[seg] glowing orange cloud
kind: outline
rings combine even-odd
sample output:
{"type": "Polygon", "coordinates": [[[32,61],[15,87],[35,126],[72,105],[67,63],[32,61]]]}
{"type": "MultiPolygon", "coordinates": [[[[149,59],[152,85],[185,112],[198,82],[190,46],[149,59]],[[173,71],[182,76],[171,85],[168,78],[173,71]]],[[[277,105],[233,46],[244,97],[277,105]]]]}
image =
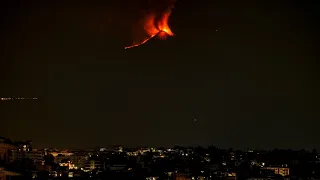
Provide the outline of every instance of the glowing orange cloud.
{"type": "Polygon", "coordinates": [[[170,18],[172,6],[171,5],[168,9],[160,14],[160,15],[153,11],[146,13],[145,17],[140,20],[134,27],[133,29],[133,33],[134,39],[132,45],[125,47],[125,49],[136,47],[141,45],[145,43],[152,38],[156,36],[163,40],[167,38],[169,36],[174,36],[174,34],[171,30],[168,24],[169,16],[170,18]]]}

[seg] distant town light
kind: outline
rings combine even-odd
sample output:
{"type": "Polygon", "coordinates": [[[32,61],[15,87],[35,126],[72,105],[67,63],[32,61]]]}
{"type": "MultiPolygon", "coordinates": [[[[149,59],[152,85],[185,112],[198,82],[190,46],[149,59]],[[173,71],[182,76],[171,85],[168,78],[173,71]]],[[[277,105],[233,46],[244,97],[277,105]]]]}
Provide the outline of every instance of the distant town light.
{"type": "Polygon", "coordinates": [[[0,99],[1,101],[16,100],[38,100],[38,98],[34,97],[28,98],[30,97],[1,97],[0,99]]]}

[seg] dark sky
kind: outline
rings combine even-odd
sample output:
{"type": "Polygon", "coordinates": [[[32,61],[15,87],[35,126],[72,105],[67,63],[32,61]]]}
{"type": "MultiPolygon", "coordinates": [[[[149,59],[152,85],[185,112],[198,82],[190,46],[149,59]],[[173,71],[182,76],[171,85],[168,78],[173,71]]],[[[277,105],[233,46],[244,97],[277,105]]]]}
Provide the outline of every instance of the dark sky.
{"type": "MultiPolygon", "coordinates": [[[[221,147],[244,148],[248,147],[267,148],[320,148],[319,113],[320,90],[316,48],[318,44],[318,5],[300,1],[285,1],[271,0],[267,1],[211,0],[193,1],[181,0],[177,2],[170,20],[171,27],[176,36],[163,41],[153,39],[144,45],[134,49],[124,50],[123,47],[131,42],[131,25],[138,20],[141,7],[146,7],[146,0],[92,1],[27,1],[1,0],[1,46],[0,97],[15,96],[38,97],[38,101],[0,101],[0,135],[19,140],[31,139],[36,147],[69,147],[78,148],[122,144],[128,146],[142,146],[205,145],[216,144],[221,147]]],[[[149,1],[149,6],[158,6],[157,2],[149,1]]]]}

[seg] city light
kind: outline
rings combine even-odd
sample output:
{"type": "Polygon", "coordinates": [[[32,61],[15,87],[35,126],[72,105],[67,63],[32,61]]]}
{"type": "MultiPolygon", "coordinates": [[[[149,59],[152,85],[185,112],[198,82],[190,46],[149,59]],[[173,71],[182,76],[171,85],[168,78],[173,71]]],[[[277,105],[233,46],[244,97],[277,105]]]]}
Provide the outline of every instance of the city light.
{"type": "Polygon", "coordinates": [[[38,98],[34,97],[1,97],[0,100],[3,101],[18,100],[38,100],[38,98]]]}

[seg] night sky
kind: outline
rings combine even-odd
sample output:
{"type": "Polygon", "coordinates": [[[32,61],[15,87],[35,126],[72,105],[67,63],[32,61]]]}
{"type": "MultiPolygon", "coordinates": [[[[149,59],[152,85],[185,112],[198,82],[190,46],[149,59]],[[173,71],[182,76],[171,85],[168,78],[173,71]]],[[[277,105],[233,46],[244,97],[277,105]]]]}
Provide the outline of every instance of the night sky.
{"type": "Polygon", "coordinates": [[[88,1],[40,1],[33,0],[27,1],[1,0],[1,26],[0,96],[36,97],[40,100],[8,101],[0,101],[0,135],[17,140],[32,140],[35,147],[60,147],[83,148],[121,144],[128,146],[218,145],[219,147],[248,148],[320,148],[319,113],[319,66],[317,62],[318,32],[319,5],[290,1],[271,0],[267,1],[211,0],[192,1],[184,0],[177,1],[169,22],[172,30],[177,35],[164,41],[154,39],[140,47],[124,50],[125,46],[132,42],[131,25],[138,20],[142,9],[151,6],[158,7],[165,4],[148,0],[88,1]]]}

